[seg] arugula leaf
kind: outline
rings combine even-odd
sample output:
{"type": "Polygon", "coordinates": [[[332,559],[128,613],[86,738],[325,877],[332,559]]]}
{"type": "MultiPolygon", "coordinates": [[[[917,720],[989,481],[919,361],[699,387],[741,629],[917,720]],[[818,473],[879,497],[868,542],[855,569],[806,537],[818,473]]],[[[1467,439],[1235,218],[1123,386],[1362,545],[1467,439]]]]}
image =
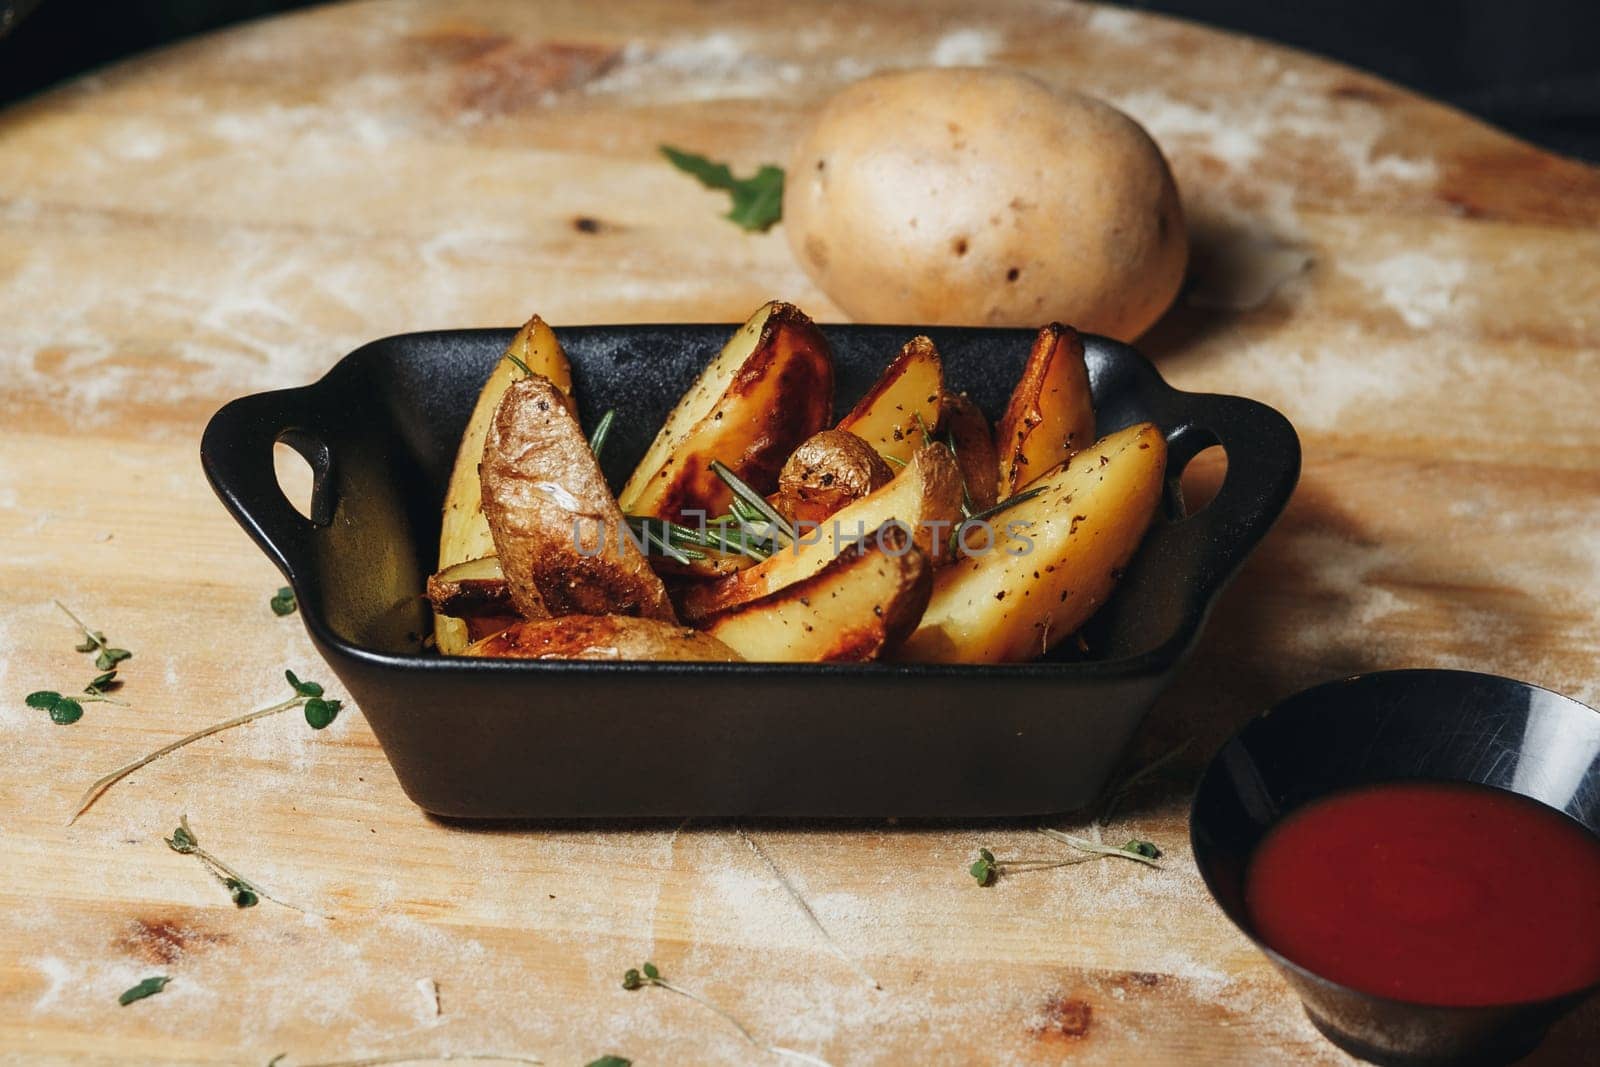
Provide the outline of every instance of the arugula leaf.
{"type": "Polygon", "coordinates": [[[741,179],[735,178],[728,165],[666,145],[661,145],[660,150],[674,166],[698,179],[707,188],[729,192],[731,199],[731,210],[725,217],[747,231],[764,232],[781,219],[785,172],[782,168],[769,164],[761,166],[753,176],[741,179]]]}
{"type": "Polygon", "coordinates": [[[171,980],[168,976],[154,976],[145,979],[118,996],[118,1003],[124,1006],[161,992],[171,980]]]}

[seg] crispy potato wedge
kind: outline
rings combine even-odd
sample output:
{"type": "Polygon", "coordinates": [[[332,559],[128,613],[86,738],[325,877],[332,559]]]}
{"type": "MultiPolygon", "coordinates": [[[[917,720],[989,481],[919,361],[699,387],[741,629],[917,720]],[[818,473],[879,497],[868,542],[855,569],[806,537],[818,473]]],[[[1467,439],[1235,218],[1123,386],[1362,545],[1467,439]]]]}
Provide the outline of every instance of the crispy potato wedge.
{"type": "Polygon", "coordinates": [[[909,340],[873,386],[835,428],[853,433],[865,440],[882,455],[904,462],[926,444],[923,427],[932,430],[940,420],[940,399],[943,393],[942,361],[932,341],[923,335],[909,340]]]}
{"type": "Polygon", "coordinates": [[[984,554],[969,557],[936,573],[932,597],[919,627],[899,650],[897,658],[924,662],[993,663],[1032,660],[1074,632],[1106,600],[1143,537],[1161,497],[1166,455],[1165,439],[1156,426],[1145,422],[1109,435],[1038,481],[1044,491],[994,518],[997,544],[984,554]]]}
{"type": "Polygon", "coordinates": [[[993,506],[998,500],[995,473],[1000,468],[990,426],[981,409],[965,395],[945,393],[941,398],[941,422],[938,431],[948,435],[955,449],[958,463],[974,509],[980,511],[993,506]]]}
{"type": "Polygon", "coordinates": [[[531,659],[699,661],[738,661],[739,654],[712,636],[690,628],[657,619],[610,615],[568,615],[560,618],[518,621],[501,631],[477,641],[466,648],[464,654],[477,657],[531,659]]]}
{"type": "Polygon", "coordinates": [[[851,543],[869,537],[885,523],[895,519],[912,531],[914,544],[933,561],[943,552],[952,524],[961,519],[961,483],[959,470],[950,450],[938,443],[921,448],[889,483],[840,510],[815,529],[801,529],[801,543],[778,552],[754,566],[724,578],[686,588],[677,599],[681,614],[688,622],[700,621],[804,580],[821,571],[851,543]]]}
{"type": "Polygon", "coordinates": [[[1074,329],[1054,323],[1040,329],[1021,376],[996,431],[995,441],[1000,463],[997,499],[1003,500],[1067,460],[1073,453],[1094,441],[1095,419],[1082,339],[1074,329]]]}
{"type": "Polygon", "coordinates": [[[665,587],[633,540],[564,392],[547,379],[535,376],[515,381],[505,393],[488,431],[480,470],[484,510],[513,602],[523,616],[590,614],[636,615],[676,622],[665,587]]]}
{"type": "Polygon", "coordinates": [[[915,630],[931,594],[933,569],[926,554],[916,547],[906,529],[891,522],[873,533],[866,541],[851,546],[812,576],[717,615],[701,628],[739,653],[745,660],[775,662],[827,662],[871,660],[915,630]]]}
{"type": "Polygon", "coordinates": [[[512,601],[508,584],[500,568],[498,557],[490,556],[457,564],[429,577],[426,588],[426,595],[436,613],[460,619],[490,616],[515,617],[518,613],[512,601]]]}
{"type": "Polygon", "coordinates": [[[823,430],[804,441],[788,459],[778,476],[778,491],[772,502],[775,508],[792,522],[820,523],[842,508],[880,488],[894,478],[894,470],[870,444],[849,431],[823,430]]]}
{"type": "Polygon", "coordinates": [[[773,491],[780,466],[798,444],[826,426],[831,416],[834,368],[828,343],[810,319],[795,306],[774,301],[762,307],[729,341],[672,411],[617,499],[625,513],[678,520],[694,510],[713,516],[726,512],[732,494],[709,467],[717,459],[763,495],[773,491]]]}
{"type": "MultiPolygon", "coordinates": [[[[489,426],[507,387],[524,373],[511,358],[502,358],[495,366],[481,390],[460,444],[444,499],[438,561],[440,572],[460,563],[489,556],[494,553],[494,543],[483,514],[478,470],[489,426]]],[[[540,317],[534,315],[517,333],[505,351],[533,372],[547,378],[568,395],[572,390],[570,367],[558,339],[540,317]]],[[[458,619],[435,615],[435,641],[441,653],[458,654],[468,642],[467,629],[458,619]]]]}

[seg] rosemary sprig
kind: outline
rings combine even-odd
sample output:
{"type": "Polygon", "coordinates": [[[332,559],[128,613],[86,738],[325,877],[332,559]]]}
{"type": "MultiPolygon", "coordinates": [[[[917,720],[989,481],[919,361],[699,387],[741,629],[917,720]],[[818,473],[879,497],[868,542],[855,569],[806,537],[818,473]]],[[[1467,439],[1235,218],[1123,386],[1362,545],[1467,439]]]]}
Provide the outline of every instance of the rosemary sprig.
{"type": "Polygon", "coordinates": [[[589,449],[598,461],[612,428],[616,414],[615,409],[608,409],[602,416],[589,437],[589,449]]]}
{"type": "Polygon", "coordinates": [[[294,708],[304,707],[307,724],[319,731],[335,721],[343,702],[324,698],[323,686],[315,682],[301,680],[287,669],[284,675],[296,695],[279,703],[201,729],[111,772],[97,780],[87,789],[67,822],[70,826],[112,785],[123,778],[162,757],[204,737],[294,708]]]}
{"type": "Polygon", "coordinates": [[[511,352],[509,348],[503,354],[503,358],[509,361],[527,377],[532,377],[533,373],[530,367],[522,360],[511,352]]]}
{"type": "MultiPolygon", "coordinates": [[[[949,541],[949,552],[952,557],[958,555],[962,544],[962,537],[968,528],[988,520],[1020,504],[1037,496],[1045,490],[1046,486],[1039,486],[1014,495],[987,508],[968,515],[952,530],[949,541]]],[[[962,510],[966,510],[965,503],[962,510]]]]}
{"type": "Polygon", "coordinates": [[[303,909],[274,897],[224,863],[214,855],[200,846],[196,837],[188,823],[186,815],[180,815],[179,824],[170,836],[163,839],[170,849],[181,854],[196,856],[216,879],[227,889],[234,904],[241,909],[255,906],[263,898],[293,910],[305,912],[303,909]]]}
{"type": "Polygon", "coordinates": [[[789,522],[768,503],[764,497],[718,460],[712,460],[709,467],[728,487],[733,494],[733,508],[736,516],[742,506],[746,511],[746,522],[765,521],[791,542],[797,540],[798,535],[789,522]]]}
{"type": "Polygon", "coordinates": [[[827,1061],[798,1051],[764,1043],[757,1039],[739,1019],[726,1010],[700,995],[664,979],[655,964],[647,961],[639,969],[630,968],[623,974],[622,987],[626,990],[633,991],[649,986],[655,986],[697,1002],[720,1016],[734,1027],[749,1044],[761,1051],[798,1060],[822,1067],[832,1067],[827,1061]]]}

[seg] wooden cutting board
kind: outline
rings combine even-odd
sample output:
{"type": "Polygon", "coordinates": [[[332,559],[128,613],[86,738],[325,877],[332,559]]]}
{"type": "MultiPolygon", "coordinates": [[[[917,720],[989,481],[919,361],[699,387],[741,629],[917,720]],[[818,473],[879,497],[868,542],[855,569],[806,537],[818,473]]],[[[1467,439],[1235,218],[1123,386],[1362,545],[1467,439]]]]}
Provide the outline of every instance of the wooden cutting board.
{"type": "MultiPolygon", "coordinates": [[[[1374,78],[1285,49],[1116,9],[1045,3],[541,3],[374,0],[257,22],[132,60],[0,113],[0,637],[0,735],[9,764],[0,791],[0,1046],[18,1063],[300,1064],[381,1055],[506,1052],[572,1066],[612,1052],[646,1065],[771,1061],[707,1008],[659,989],[624,992],[622,971],[645,961],[739,1017],[759,1039],[843,1064],[1346,1062],[1310,1028],[1283,982],[1208,900],[1189,856],[1183,807],[1202,759],[1247,716],[1298,687],[1358,670],[1403,665],[1465,666],[1523,677],[1596,703],[1600,620],[1600,172],[1534,149],[1374,78]],[[1107,97],[1147,125],[1175,164],[1197,248],[1192,292],[1141,344],[1179,387],[1250,394],[1287,412],[1304,436],[1306,473],[1291,511],[1223,601],[1192,664],[1148,721],[1138,757],[1192,743],[1103,829],[1110,841],[1147,836],[1167,851],[1164,871],[1111,860],[975,885],[964,870],[983,844],[1003,854],[1058,854],[1027,826],[747,826],[766,860],[731,825],[451,827],[411,807],[355,709],[318,734],[292,713],[215,736],[132,776],[69,829],[62,824],[78,793],[101,772],[201,725],[280,700],[284,667],[328,681],[298,622],[267,611],[279,578],[210,496],[195,456],[204,419],[232,396],[309,381],[363,340],[410,329],[513,324],[535,310],[558,323],[739,319],[772,295],[838,318],[790,258],[781,232],[748,236],[719,218],[720,201],[662,163],[662,141],[751,165],[778,160],[807,109],[836,86],[884,66],[1002,63],[1107,97]],[[133,651],[121,697],[63,728],[21,702],[31,689],[80,686],[87,667],[55,597],[133,651]],[[195,860],[160,843],[184,812],[205,846],[311,916],[270,904],[237,911],[195,860]],[[173,977],[162,995],[119,1008],[117,994],[152,973],[173,977]]],[[[1594,1006],[1561,1026],[1536,1062],[1576,1062],[1600,1037],[1594,1006]]]]}

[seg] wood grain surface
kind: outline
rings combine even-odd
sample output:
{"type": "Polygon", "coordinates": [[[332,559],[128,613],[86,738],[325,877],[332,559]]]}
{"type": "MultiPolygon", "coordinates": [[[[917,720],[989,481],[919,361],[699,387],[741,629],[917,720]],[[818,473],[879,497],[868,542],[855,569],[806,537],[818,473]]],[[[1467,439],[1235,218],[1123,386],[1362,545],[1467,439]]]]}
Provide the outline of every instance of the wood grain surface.
{"type": "MultiPolygon", "coordinates": [[[[1120,10],[1041,2],[619,3],[373,0],[243,26],[123,63],[0,113],[0,740],[0,1060],[10,1063],[304,1064],[374,1055],[511,1053],[569,1066],[614,1052],[641,1064],[776,1063],[705,1007],[657,988],[625,993],[620,975],[645,960],[737,1015],[760,1040],[843,1064],[1349,1062],[1311,1029],[1284,983],[1209,901],[1187,851],[1184,804],[1202,759],[1245,717],[1303,685],[1373,667],[1463,666],[1523,677],[1591,702],[1600,698],[1600,172],[1546,154],[1369,76],[1283,49],[1120,10]],[[431,821],[407,802],[357,711],[315,734],[292,712],[205,740],[125,780],[74,826],[63,826],[75,798],[98,774],[196,727],[281,699],[283,668],[328,681],[298,622],[267,611],[279,578],[208,492],[196,456],[203,421],[232,396],[309,381],[362,341],[410,329],[513,324],[535,310],[554,323],[740,319],[773,295],[838,319],[791,259],[781,232],[748,236],[721,219],[720,201],[660,161],[662,141],[752,164],[779,161],[807,109],[836,86],[884,66],[1002,63],[1108,97],[1150,128],[1175,165],[1197,249],[1190,292],[1141,344],[1179,387],[1250,394],[1287,412],[1305,439],[1305,477],[1287,516],[1225,597],[1192,664],[1149,718],[1136,758],[1192,743],[1103,829],[1109,840],[1148,836],[1167,851],[1165,871],[1114,860],[1007,878],[981,891],[964,872],[980,844],[1010,856],[1060,853],[1026,825],[745,826],[827,932],[825,937],[733,824],[472,827],[431,821]],[[21,704],[29,690],[80,686],[89,675],[57,597],[132,651],[120,705],[94,704],[69,728],[21,704]],[[160,842],[185,812],[204,845],[310,915],[269,904],[238,911],[197,862],[160,842]],[[161,995],[119,1008],[120,991],[158,972],[174,979],[161,995]]],[[[1576,1063],[1600,1036],[1595,1005],[1561,1025],[1534,1063],[1576,1063]]]]}

